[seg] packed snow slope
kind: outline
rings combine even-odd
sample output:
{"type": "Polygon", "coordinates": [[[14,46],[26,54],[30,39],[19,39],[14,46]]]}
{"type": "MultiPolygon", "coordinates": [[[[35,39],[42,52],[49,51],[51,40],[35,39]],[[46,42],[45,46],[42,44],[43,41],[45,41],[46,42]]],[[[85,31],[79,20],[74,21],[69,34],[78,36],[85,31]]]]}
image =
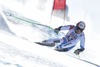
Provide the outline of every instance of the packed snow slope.
{"type": "MultiPolygon", "coordinates": [[[[81,61],[74,58],[69,57],[68,55],[72,55],[73,51],[79,46],[77,46],[72,50],[69,52],[64,53],[60,53],[56,51],[52,50],[52,48],[49,48],[38,45],[33,43],[35,41],[41,41],[41,40],[49,38],[51,34],[53,38],[54,37],[56,36],[54,32],[51,30],[49,30],[48,27],[46,28],[45,27],[28,23],[25,21],[20,20],[8,21],[8,19],[2,11],[0,11],[0,60],[1,58],[0,63],[1,67],[41,67],[39,66],[48,67],[75,67],[73,66],[82,67],[95,67],[95,66],[81,61]],[[48,29],[45,31],[44,30],[44,29],[48,29]],[[22,23],[19,23],[20,22],[22,23]]],[[[99,42],[100,38],[99,36],[100,30],[99,32],[100,12],[99,14],[100,10],[98,7],[99,5],[100,7],[99,0],[92,1],[90,0],[78,1],[80,0],[67,0],[66,3],[68,5],[69,9],[68,11],[69,11],[68,15],[70,19],[70,22],[64,20],[61,20],[61,19],[54,16],[53,15],[52,20],[50,26],[54,28],[55,27],[57,27],[61,25],[68,24],[77,24],[75,23],[81,20],[85,21],[86,25],[86,28],[84,32],[86,33],[86,41],[85,45],[86,49],[83,53],[80,54],[80,58],[90,61],[95,63],[100,64],[100,60],[99,56],[100,56],[98,52],[100,51],[99,48],[100,47],[99,42]],[[64,24],[62,22],[64,21],[64,24]]],[[[29,4],[33,0],[29,0],[28,2],[25,0],[23,0],[20,2],[15,3],[13,0],[13,6],[11,6],[12,4],[11,0],[5,1],[5,0],[0,0],[0,4],[2,1],[4,5],[10,9],[11,9],[20,13],[25,17],[27,17],[33,20],[39,21],[39,23],[41,23],[45,25],[49,25],[49,22],[51,18],[51,10],[52,4],[50,7],[50,11],[49,13],[47,8],[47,12],[43,11],[46,10],[42,8],[42,10],[38,9],[35,12],[37,13],[29,12],[31,11],[32,7],[29,8],[32,4],[33,3],[29,4]],[[26,5],[24,6],[25,8],[23,12],[23,8],[22,10],[23,5],[26,5]],[[20,6],[18,7],[16,4],[20,4],[20,6]],[[16,5],[18,8],[14,9],[16,5]],[[25,2],[22,2],[23,1],[25,2]],[[47,14],[44,14],[45,13],[47,14]]],[[[45,1],[49,4],[51,2],[45,1]]],[[[34,10],[34,9],[32,10],[33,12],[34,10]]],[[[51,3],[53,3],[52,1],[51,3]]]]}

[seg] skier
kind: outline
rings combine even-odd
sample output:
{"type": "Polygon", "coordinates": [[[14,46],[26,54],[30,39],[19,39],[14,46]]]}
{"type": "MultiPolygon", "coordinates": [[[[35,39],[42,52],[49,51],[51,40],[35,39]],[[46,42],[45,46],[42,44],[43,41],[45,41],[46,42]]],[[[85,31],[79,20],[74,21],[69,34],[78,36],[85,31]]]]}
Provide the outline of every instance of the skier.
{"type": "Polygon", "coordinates": [[[78,54],[79,56],[80,52],[83,52],[85,48],[84,46],[85,44],[85,36],[83,30],[84,30],[86,26],[84,22],[83,21],[79,21],[76,25],[77,26],[71,25],[61,26],[57,28],[55,28],[56,33],[58,30],[58,32],[62,30],[69,30],[66,35],[62,38],[56,39],[57,38],[51,39],[50,39],[42,41],[44,43],[49,43],[55,45],[55,43],[60,43],[60,44],[55,46],[55,50],[60,51],[64,51],[62,52],[67,51],[68,51],[74,47],[75,47],[75,46],[80,40],[80,48],[75,50],[74,52],[77,56],[78,54]]]}

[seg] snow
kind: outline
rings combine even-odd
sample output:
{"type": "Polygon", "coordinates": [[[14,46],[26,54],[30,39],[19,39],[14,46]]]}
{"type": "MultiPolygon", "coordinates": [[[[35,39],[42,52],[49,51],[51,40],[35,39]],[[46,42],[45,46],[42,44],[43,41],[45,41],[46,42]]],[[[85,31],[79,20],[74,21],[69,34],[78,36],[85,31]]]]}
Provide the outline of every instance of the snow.
{"type": "MultiPolygon", "coordinates": [[[[41,41],[45,37],[49,37],[50,35],[49,36],[45,34],[37,29],[36,29],[30,25],[26,25],[16,24],[13,23],[8,21],[6,17],[2,12],[0,9],[0,67],[97,67],[95,66],[90,64],[76,59],[71,57],[70,56],[71,52],[73,55],[73,51],[79,46],[77,46],[72,50],[70,52],[62,53],[56,51],[52,48],[48,48],[34,43],[33,42],[37,41],[41,41]]],[[[20,13],[26,17],[26,16],[31,19],[33,19],[42,23],[42,24],[49,25],[54,28],[55,27],[66,24],[76,24],[78,21],[83,20],[85,21],[86,25],[85,33],[86,37],[86,46],[85,44],[86,50],[82,53],[80,54],[80,58],[93,62],[100,65],[100,57],[99,59],[100,54],[98,52],[100,51],[99,46],[100,48],[99,43],[100,38],[99,35],[100,31],[99,30],[100,13],[100,9],[98,9],[99,3],[100,1],[98,0],[93,1],[89,0],[79,1],[81,0],[67,0],[66,2],[69,8],[69,12],[68,15],[70,19],[70,22],[54,16],[53,15],[51,20],[51,16],[52,10],[51,10],[53,2],[54,1],[46,0],[41,1],[38,3],[45,3],[45,5],[43,6],[41,6],[46,8],[39,8],[38,10],[36,5],[37,5],[39,0],[32,0],[26,1],[24,0],[17,2],[10,0],[6,1],[4,0],[0,0],[0,3],[4,5],[3,8],[6,4],[6,7],[14,10],[20,13]],[[15,4],[19,4],[16,9],[14,8],[15,4]],[[49,7],[48,8],[44,6],[49,4],[50,3],[49,7]],[[36,3],[34,7],[31,6],[33,6],[32,2],[36,3]],[[30,11],[33,7],[34,9],[31,11],[30,11]],[[28,11],[23,11],[27,9],[28,11]],[[13,1],[13,5],[12,7],[12,3],[13,1]],[[23,6],[23,10],[22,8],[23,6]],[[33,11],[35,10],[37,11],[33,11]],[[44,14],[45,12],[45,16],[44,14]],[[47,2],[44,2],[45,1],[47,2]],[[33,15],[32,14],[33,12],[33,15]]],[[[40,6],[42,5],[38,5],[38,7],[40,6]]]]}

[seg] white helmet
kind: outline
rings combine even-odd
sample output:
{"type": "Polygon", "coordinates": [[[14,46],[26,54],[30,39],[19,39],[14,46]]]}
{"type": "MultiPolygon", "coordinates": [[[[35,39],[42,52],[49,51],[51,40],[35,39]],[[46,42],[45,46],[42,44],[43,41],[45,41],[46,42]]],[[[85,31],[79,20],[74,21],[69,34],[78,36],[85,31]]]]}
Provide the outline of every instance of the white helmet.
{"type": "Polygon", "coordinates": [[[86,26],[84,22],[83,21],[79,21],[76,25],[76,30],[81,30],[81,33],[85,28],[86,26]]]}

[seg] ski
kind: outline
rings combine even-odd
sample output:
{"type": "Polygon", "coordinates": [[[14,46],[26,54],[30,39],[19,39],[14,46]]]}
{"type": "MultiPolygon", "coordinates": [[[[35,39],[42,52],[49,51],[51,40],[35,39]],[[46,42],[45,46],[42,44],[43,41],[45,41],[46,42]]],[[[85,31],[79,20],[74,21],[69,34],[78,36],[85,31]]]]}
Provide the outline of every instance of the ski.
{"type": "Polygon", "coordinates": [[[52,43],[47,43],[39,42],[35,42],[35,43],[43,46],[47,46],[52,47],[56,45],[52,43]]]}

